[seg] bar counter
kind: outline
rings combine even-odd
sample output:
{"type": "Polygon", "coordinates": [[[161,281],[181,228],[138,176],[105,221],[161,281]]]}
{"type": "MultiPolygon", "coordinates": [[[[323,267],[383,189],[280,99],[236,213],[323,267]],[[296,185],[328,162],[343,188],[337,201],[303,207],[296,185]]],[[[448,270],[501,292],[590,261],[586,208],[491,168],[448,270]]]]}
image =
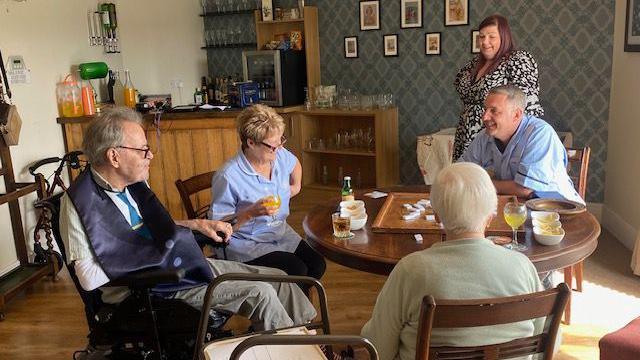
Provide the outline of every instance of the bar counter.
{"type": "MultiPolygon", "coordinates": [[[[186,179],[194,175],[217,169],[236,154],[239,148],[239,139],[236,132],[235,119],[241,111],[198,111],[194,112],[164,113],[160,116],[159,127],[155,122],[154,114],[143,115],[148,142],[154,153],[154,158],[151,162],[149,184],[160,200],[166,207],[174,218],[181,219],[187,218],[174,182],[178,179],[186,179]]],[[[95,117],[89,116],[70,118],[58,118],[57,122],[61,124],[66,151],[80,150],[85,127],[95,117]]],[[[293,127],[291,114],[303,110],[302,106],[275,108],[285,120],[288,133],[293,127]]],[[[210,203],[210,194],[204,191],[196,195],[195,203],[198,207],[210,203]]],[[[72,177],[78,175],[72,172],[72,177]]]]}

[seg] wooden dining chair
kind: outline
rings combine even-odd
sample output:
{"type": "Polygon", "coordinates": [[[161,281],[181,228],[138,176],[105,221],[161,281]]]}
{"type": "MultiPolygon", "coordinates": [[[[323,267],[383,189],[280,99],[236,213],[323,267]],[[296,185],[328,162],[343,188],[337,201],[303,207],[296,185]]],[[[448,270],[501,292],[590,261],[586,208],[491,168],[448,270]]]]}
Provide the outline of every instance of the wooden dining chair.
{"type": "MultiPolygon", "coordinates": [[[[567,172],[573,183],[576,190],[582,199],[585,199],[587,184],[588,171],[590,155],[590,147],[582,148],[566,148],[568,157],[567,172]]],[[[570,288],[573,288],[573,281],[575,277],[576,286],[575,290],[582,292],[583,269],[583,260],[574,265],[564,268],[564,281],[568,284],[570,288]]],[[[571,299],[565,310],[564,322],[570,325],[571,315],[571,299]]]]}
{"type": "Polygon", "coordinates": [[[210,206],[210,201],[205,201],[201,202],[196,197],[197,193],[211,188],[212,178],[216,171],[211,171],[205,173],[196,175],[184,180],[179,179],[175,181],[175,184],[179,193],[185,210],[187,214],[188,219],[206,219],[210,206]],[[195,200],[195,202],[192,201],[192,195],[195,200]]]}
{"type": "Polygon", "coordinates": [[[562,283],[555,288],[530,294],[490,299],[458,300],[436,300],[430,295],[425,296],[422,301],[416,344],[416,360],[427,360],[450,359],[464,360],[479,359],[503,359],[541,353],[544,360],[552,359],[555,342],[563,310],[570,296],[570,290],[566,284],[562,283]],[[458,347],[439,347],[431,346],[430,340],[433,329],[444,328],[464,328],[506,324],[539,318],[546,317],[546,321],[542,333],[523,338],[519,338],[505,343],[480,346],[458,347]]]}
{"type": "MultiPolygon", "coordinates": [[[[206,219],[210,208],[210,197],[198,198],[198,193],[211,189],[212,180],[215,170],[201,174],[195,175],[185,180],[178,179],[174,182],[180,195],[188,219],[206,219]]],[[[215,248],[221,248],[223,253],[223,258],[227,260],[226,247],[226,243],[222,242],[207,242],[207,244],[215,248]]],[[[214,256],[212,252],[207,255],[214,256]]]]}

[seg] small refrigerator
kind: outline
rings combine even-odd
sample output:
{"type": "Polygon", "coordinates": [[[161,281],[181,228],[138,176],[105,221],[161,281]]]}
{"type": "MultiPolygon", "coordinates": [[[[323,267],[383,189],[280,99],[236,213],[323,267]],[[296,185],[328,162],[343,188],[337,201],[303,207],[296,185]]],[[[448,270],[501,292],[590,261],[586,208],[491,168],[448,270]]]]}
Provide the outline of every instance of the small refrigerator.
{"type": "Polygon", "coordinates": [[[272,106],[286,106],[303,104],[305,99],[304,89],[307,83],[306,74],[306,61],[304,51],[292,50],[261,50],[257,51],[244,51],[242,55],[244,80],[257,83],[260,103],[272,106]]]}

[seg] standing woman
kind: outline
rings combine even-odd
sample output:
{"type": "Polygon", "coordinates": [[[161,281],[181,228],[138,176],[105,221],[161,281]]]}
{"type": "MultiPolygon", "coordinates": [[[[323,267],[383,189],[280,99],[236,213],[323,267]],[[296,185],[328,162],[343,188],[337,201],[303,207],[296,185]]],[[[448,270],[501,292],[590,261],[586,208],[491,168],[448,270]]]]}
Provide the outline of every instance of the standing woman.
{"type": "Polygon", "coordinates": [[[299,193],[301,187],[302,169],[300,162],[293,154],[283,147],[287,139],[283,135],[285,127],[283,118],[272,108],[260,104],[245,108],[236,119],[237,128],[241,142],[241,148],[237,155],[226,163],[215,175],[212,180],[212,201],[208,218],[219,220],[235,213],[238,222],[226,248],[228,259],[254,265],[278,268],[290,275],[311,276],[319,280],[324,273],[326,265],[323,257],[313,250],[286,222],[289,211],[290,198],[299,193]]]}
{"type": "Polygon", "coordinates": [[[461,114],[455,137],[453,160],[456,161],[483,127],[482,121],[484,99],[491,88],[509,83],[517,86],[523,90],[527,98],[526,114],[541,117],[545,114],[539,100],[538,66],[532,55],[523,50],[516,50],[511,31],[507,19],[500,15],[495,14],[484,19],[479,26],[480,53],[466,64],[457,74],[454,85],[463,103],[461,114]]]}

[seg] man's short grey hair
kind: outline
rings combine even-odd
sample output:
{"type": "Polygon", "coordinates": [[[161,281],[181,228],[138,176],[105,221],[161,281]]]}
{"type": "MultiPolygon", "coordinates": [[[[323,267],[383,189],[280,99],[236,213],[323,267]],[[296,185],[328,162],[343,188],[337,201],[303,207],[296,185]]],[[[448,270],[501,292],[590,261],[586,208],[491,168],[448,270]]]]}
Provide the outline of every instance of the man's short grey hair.
{"type": "Polygon", "coordinates": [[[489,90],[488,96],[492,94],[502,94],[507,96],[507,101],[515,108],[519,108],[524,111],[526,108],[526,102],[527,104],[526,96],[522,90],[515,85],[511,84],[500,85],[489,90]]]}
{"type": "Polygon", "coordinates": [[[484,227],[489,216],[495,213],[497,206],[497,197],[496,190],[487,172],[481,167],[475,164],[466,162],[460,162],[451,165],[441,170],[432,186],[430,195],[432,207],[439,217],[448,234],[460,234],[468,232],[484,232],[484,227]]]}
{"type": "Polygon", "coordinates": [[[90,164],[95,165],[102,165],[107,161],[106,156],[106,151],[110,148],[123,145],[124,137],[122,129],[122,124],[126,122],[132,122],[142,126],[142,118],[139,113],[129,108],[123,107],[116,107],[103,110],[98,116],[91,121],[85,131],[82,146],[84,152],[90,164]]]}

